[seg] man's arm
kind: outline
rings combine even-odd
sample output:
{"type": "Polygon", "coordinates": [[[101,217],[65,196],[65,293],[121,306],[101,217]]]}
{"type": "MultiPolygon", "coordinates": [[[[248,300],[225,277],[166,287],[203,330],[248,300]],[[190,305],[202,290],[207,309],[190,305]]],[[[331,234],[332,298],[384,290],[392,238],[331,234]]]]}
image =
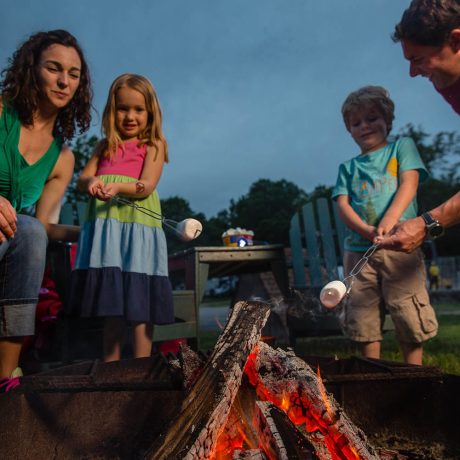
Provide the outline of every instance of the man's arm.
{"type": "Polygon", "coordinates": [[[442,204],[436,208],[429,212],[434,219],[438,220],[443,227],[447,228],[460,223],[460,192],[459,192],[442,204]]]}
{"type": "MultiPolygon", "coordinates": [[[[408,220],[396,225],[388,234],[383,237],[378,237],[374,240],[383,248],[392,249],[405,252],[411,252],[422,244],[426,236],[426,226],[425,221],[420,217],[408,220]]],[[[446,228],[454,225],[460,223],[460,192],[436,208],[430,211],[430,213],[434,219],[438,220],[441,225],[446,228]]]]}

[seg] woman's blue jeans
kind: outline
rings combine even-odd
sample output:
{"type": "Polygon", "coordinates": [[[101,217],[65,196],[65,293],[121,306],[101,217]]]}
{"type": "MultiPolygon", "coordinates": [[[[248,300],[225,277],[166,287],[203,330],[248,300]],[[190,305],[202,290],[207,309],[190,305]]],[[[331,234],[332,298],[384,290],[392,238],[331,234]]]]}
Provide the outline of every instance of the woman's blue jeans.
{"type": "Polygon", "coordinates": [[[44,226],[36,219],[32,217],[18,214],[17,230],[14,238],[0,244],[0,338],[34,335],[35,313],[40,287],[42,283],[46,259],[47,237],[44,226]]]}

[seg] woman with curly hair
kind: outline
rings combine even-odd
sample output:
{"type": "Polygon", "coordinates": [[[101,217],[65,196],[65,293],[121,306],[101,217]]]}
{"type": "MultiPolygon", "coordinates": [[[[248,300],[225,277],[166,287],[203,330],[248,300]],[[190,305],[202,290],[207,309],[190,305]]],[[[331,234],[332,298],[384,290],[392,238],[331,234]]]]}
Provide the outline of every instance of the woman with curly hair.
{"type": "Polygon", "coordinates": [[[7,391],[17,386],[21,373],[18,367],[23,338],[34,334],[35,310],[45,265],[47,239],[76,238],[78,230],[56,225],[62,198],[73,174],[74,156],[66,144],[77,132],[83,133],[90,127],[92,91],[88,67],[81,48],[74,36],[62,29],[33,34],[17,49],[9,61],[9,65],[2,73],[3,79],[0,83],[0,359],[0,391],[7,391]],[[23,209],[35,205],[35,217],[22,214],[23,209]]]}

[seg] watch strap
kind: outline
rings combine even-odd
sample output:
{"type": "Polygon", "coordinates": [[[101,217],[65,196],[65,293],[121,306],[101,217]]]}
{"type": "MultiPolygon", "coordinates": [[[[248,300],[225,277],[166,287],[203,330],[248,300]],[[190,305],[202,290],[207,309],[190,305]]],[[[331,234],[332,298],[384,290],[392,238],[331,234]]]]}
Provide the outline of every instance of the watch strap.
{"type": "Polygon", "coordinates": [[[433,224],[438,224],[438,221],[432,217],[430,213],[428,212],[426,212],[421,214],[422,219],[426,222],[425,223],[428,227],[432,225],[433,224]]]}

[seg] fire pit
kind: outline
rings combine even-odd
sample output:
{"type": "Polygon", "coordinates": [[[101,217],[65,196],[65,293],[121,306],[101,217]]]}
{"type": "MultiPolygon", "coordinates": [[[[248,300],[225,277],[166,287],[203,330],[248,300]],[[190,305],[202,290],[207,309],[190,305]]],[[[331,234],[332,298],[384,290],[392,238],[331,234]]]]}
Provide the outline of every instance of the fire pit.
{"type": "Polygon", "coordinates": [[[460,382],[460,377],[442,374],[437,368],[410,366],[396,363],[356,358],[343,360],[306,356],[301,359],[288,352],[277,350],[259,342],[260,332],[269,310],[265,303],[241,302],[236,305],[213,353],[208,358],[185,348],[178,358],[158,355],[148,359],[128,360],[112,363],[86,362],[25,378],[20,390],[0,396],[0,458],[72,459],[77,458],[230,459],[327,459],[343,458],[444,459],[460,458],[460,443],[458,439],[456,418],[460,404],[456,395],[460,382]]]}

